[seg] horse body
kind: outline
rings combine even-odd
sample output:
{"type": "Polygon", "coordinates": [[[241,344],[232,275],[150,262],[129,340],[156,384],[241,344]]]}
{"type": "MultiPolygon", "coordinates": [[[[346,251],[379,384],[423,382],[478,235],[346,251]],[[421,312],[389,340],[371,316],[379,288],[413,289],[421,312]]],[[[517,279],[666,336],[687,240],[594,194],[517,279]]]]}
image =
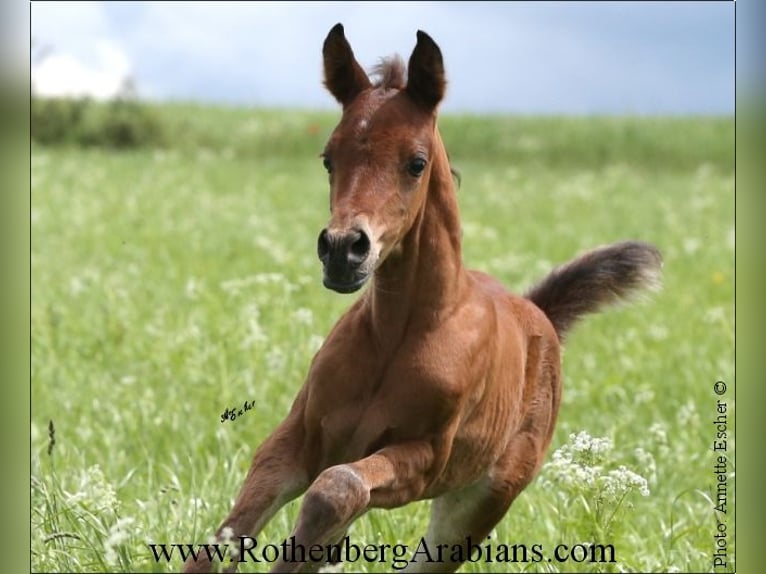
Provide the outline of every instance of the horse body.
{"type": "Polygon", "coordinates": [[[309,479],[329,466],[361,459],[388,443],[399,443],[431,436],[432,447],[443,459],[432,464],[431,476],[418,499],[475,479],[478,469],[486,470],[497,460],[527,414],[524,410],[529,403],[545,404],[547,422],[555,411],[559,380],[557,372],[550,372],[549,381],[524,374],[540,372],[542,361],[558,365],[556,334],[547,321],[528,301],[505,294],[504,298],[491,297],[483,284],[470,277],[463,302],[452,307],[450,316],[431,331],[417,328],[419,317],[408,315],[414,325],[398,339],[387,339],[382,349],[371,326],[374,313],[370,301],[365,298],[341,320],[314,361],[307,378],[305,403],[300,412],[310,438],[306,453],[322,453],[310,472],[309,479]],[[519,309],[528,312],[522,321],[519,309]]]}
{"type": "MultiPolygon", "coordinates": [[[[629,241],[593,251],[556,270],[524,297],[509,294],[497,280],[462,266],[459,216],[449,161],[436,124],[436,109],[446,87],[440,50],[422,31],[409,62],[406,84],[402,65],[394,59],[383,70],[383,80],[374,86],[358,65],[339,25],[330,32],[323,48],[326,86],[343,106],[343,116],[322,154],[330,176],[331,219],[317,241],[326,287],[343,293],[355,291],[372,278],[371,286],[337,323],[314,358],[305,381],[287,417],[259,448],[232,510],[217,531],[217,536],[254,536],[285,502],[306,492],[292,537],[303,547],[338,543],[354,520],[371,508],[394,508],[419,499],[433,499],[427,543],[467,546],[466,538],[482,541],[539,469],[552,436],[561,397],[560,341],[575,319],[650,283],[659,268],[659,254],[649,245],[629,241]]],[[[323,563],[280,557],[274,571],[314,571],[323,563]]],[[[408,570],[457,570],[461,560],[446,562],[412,562],[408,570]]],[[[204,558],[186,563],[186,571],[209,571],[211,563],[204,558]]]]}

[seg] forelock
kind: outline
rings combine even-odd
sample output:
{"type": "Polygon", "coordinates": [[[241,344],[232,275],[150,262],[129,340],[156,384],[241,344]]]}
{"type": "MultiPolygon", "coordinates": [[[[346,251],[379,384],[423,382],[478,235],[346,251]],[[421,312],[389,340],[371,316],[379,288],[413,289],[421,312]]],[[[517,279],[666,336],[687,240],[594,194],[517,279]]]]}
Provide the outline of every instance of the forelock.
{"type": "Polygon", "coordinates": [[[394,55],[390,57],[384,58],[372,69],[371,74],[374,78],[373,87],[385,89],[396,89],[400,90],[405,88],[406,84],[406,66],[404,60],[398,55],[394,55]]]}

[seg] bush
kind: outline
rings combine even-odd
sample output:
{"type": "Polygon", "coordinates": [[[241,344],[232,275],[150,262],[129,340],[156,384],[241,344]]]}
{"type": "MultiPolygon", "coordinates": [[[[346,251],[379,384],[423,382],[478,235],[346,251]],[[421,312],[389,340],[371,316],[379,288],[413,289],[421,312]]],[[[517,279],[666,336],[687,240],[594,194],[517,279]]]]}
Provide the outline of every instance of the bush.
{"type": "Polygon", "coordinates": [[[106,103],[96,102],[90,99],[42,98],[34,97],[31,106],[31,137],[34,142],[49,145],[58,145],[63,144],[102,147],[121,149],[142,147],[163,146],[165,141],[163,124],[152,109],[136,100],[119,98],[106,103]]]}
{"type": "Polygon", "coordinates": [[[70,100],[59,98],[33,98],[31,104],[30,130],[32,141],[43,144],[72,143],[76,141],[76,135],[82,123],[82,118],[89,101],[84,99],[70,100]]]}

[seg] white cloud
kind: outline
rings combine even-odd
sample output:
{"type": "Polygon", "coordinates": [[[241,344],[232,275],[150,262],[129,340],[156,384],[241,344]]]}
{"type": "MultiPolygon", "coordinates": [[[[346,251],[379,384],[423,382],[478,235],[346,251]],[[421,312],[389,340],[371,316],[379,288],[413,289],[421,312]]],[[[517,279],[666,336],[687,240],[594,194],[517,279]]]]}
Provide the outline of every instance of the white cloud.
{"type": "Polygon", "coordinates": [[[120,93],[131,74],[131,65],[126,55],[114,44],[106,40],[100,40],[95,43],[94,50],[95,61],[90,66],[70,53],[53,53],[32,67],[31,74],[32,89],[36,95],[47,96],[79,97],[86,96],[102,100],[113,98],[120,93]]]}
{"type": "Polygon", "coordinates": [[[31,3],[32,40],[33,44],[31,70],[32,89],[36,94],[48,96],[88,96],[98,99],[108,99],[118,94],[125,81],[133,73],[133,66],[126,52],[114,36],[107,18],[104,4],[96,2],[50,2],[52,3],[31,3]]]}

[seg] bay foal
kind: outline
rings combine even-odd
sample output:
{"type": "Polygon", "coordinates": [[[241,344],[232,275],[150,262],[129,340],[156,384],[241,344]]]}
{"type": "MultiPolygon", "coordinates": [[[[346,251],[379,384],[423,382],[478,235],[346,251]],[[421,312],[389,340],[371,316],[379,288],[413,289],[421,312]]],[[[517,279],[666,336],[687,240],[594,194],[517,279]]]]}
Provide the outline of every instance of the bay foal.
{"type": "MultiPolygon", "coordinates": [[[[420,499],[433,499],[426,543],[466,546],[468,536],[480,544],[539,470],[554,429],[561,396],[560,343],[575,320],[658,280],[661,258],[651,245],[630,241],[596,249],[555,270],[524,297],[509,294],[500,283],[483,273],[465,270],[461,257],[461,230],[450,164],[436,125],[436,109],[446,90],[441,50],[428,35],[420,31],[406,70],[398,58],[385,62],[378,71],[380,79],[373,84],[354,57],[340,23],[331,30],[323,46],[325,85],[343,107],[342,117],[324,149],[323,160],[329,174],[331,219],[318,238],[318,254],[324,269],[324,286],[344,294],[356,291],[369,281],[372,285],[338,321],[315,358],[287,417],[257,450],[234,507],[217,531],[218,539],[255,535],[283,504],[306,492],[294,530],[295,545],[333,544],[342,539],[351,523],[371,508],[395,508],[420,499]]],[[[290,562],[284,557],[274,564],[274,571],[316,571],[322,562],[290,562]]],[[[409,570],[455,571],[459,562],[410,562],[409,570]]],[[[207,571],[213,566],[206,558],[186,563],[186,571],[207,571]]]]}

